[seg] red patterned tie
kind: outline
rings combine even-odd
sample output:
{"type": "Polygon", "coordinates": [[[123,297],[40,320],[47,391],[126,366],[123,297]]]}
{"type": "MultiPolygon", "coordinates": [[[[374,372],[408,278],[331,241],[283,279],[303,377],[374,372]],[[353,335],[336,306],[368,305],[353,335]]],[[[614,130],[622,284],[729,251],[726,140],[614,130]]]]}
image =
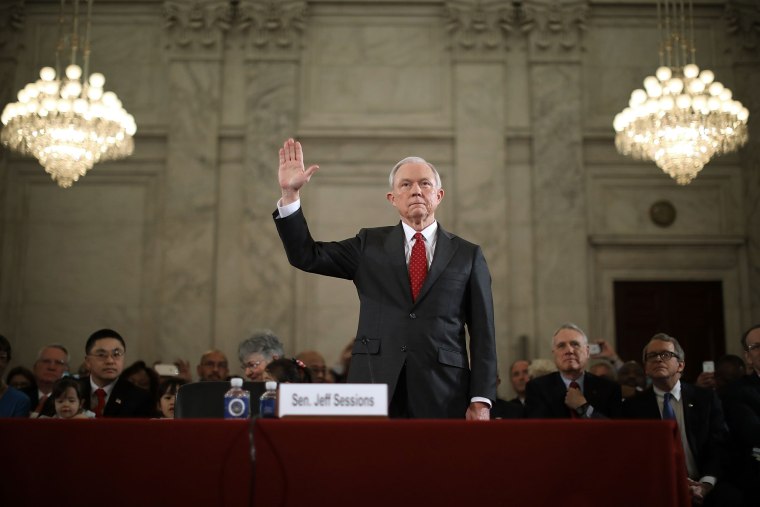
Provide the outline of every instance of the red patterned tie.
{"type": "Polygon", "coordinates": [[[416,301],[418,295],[426,277],[427,273],[427,261],[424,236],[418,232],[414,235],[415,243],[412,248],[409,265],[409,276],[412,293],[413,301],[416,301]]]}
{"type": "Polygon", "coordinates": [[[96,397],[97,395],[98,403],[95,409],[95,413],[98,418],[103,417],[103,412],[106,402],[106,394],[104,389],[100,388],[95,391],[96,397]]]}

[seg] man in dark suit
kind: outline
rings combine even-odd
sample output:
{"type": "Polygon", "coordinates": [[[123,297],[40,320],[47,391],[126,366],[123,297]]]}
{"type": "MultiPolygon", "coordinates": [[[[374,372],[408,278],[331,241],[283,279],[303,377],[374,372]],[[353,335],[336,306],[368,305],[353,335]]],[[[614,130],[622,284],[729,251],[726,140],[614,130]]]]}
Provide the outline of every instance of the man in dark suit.
{"type": "Polygon", "coordinates": [[[741,499],[737,498],[738,492],[725,482],[717,484],[725,466],[727,431],[720,402],[715,392],[679,381],[685,366],[685,353],[676,339],[663,333],[654,335],[644,348],[643,357],[645,372],[652,381],[653,386],[637,396],[626,400],[623,406],[623,417],[639,419],[668,419],[677,421],[685,454],[690,489],[693,503],[720,506],[740,505],[741,499]]]}
{"type": "Polygon", "coordinates": [[[85,361],[90,371],[90,376],[81,379],[84,402],[84,408],[95,413],[97,417],[118,417],[127,418],[150,417],[156,413],[156,403],[148,392],[134,385],[121,375],[124,368],[126,349],[125,341],[118,332],[108,329],[102,329],[95,332],[88,338],[85,349],[86,353],[85,361]]]}
{"type": "Polygon", "coordinates": [[[45,416],[50,417],[55,415],[54,401],[50,396],[54,383],[68,372],[69,356],[67,349],[61,344],[50,344],[41,348],[33,367],[36,385],[22,391],[30,398],[32,412],[31,417],[45,416]]]}
{"type": "Polygon", "coordinates": [[[729,385],[722,391],[727,423],[738,452],[736,463],[737,476],[734,481],[743,489],[745,497],[745,505],[760,505],[760,457],[760,323],[748,328],[742,336],[741,343],[748,364],[754,371],[729,385]]]}
{"type": "Polygon", "coordinates": [[[616,417],[620,414],[622,396],[619,385],[605,378],[596,376],[584,371],[590,355],[588,341],[584,331],[574,324],[566,323],[559,327],[553,337],[552,351],[558,371],[531,380],[526,387],[525,418],[603,418],[616,417]]]}
{"type": "Polygon", "coordinates": [[[496,358],[490,273],[480,248],[444,230],[435,219],[435,211],[444,194],[438,173],[432,165],[417,157],[409,157],[395,165],[389,179],[391,189],[385,198],[399,211],[401,223],[395,226],[363,229],[353,238],[338,242],[314,242],[300,206],[300,190],[319,167],[305,168],[301,144],[289,139],[279,153],[279,182],[283,196],[273,217],[291,265],[308,272],[354,280],[361,306],[348,381],[386,383],[389,387],[389,415],[400,417],[489,419],[489,407],[496,398],[496,358]],[[470,335],[469,361],[464,327],[470,335]]]}

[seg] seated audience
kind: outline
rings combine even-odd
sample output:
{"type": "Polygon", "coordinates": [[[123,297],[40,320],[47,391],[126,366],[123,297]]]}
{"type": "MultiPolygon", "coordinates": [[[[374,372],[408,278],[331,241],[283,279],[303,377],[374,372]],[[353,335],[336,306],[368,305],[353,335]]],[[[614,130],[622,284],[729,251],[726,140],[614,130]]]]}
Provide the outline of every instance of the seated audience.
{"type": "Polygon", "coordinates": [[[95,414],[89,411],[84,411],[84,399],[82,395],[80,382],[76,379],[69,377],[65,377],[58,380],[54,385],[51,393],[55,406],[56,418],[65,419],[81,419],[94,418],[95,414]]]}
{"type": "Polygon", "coordinates": [[[736,464],[737,475],[736,482],[745,494],[745,505],[755,507],[760,504],[760,435],[760,323],[749,328],[741,337],[741,345],[744,351],[748,366],[753,369],[751,373],[728,385],[722,392],[726,415],[726,419],[739,455],[736,464]]]}
{"type": "Polygon", "coordinates": [[[280,358],[284,356],[283,346],[279,338],[270,330],[262,330],[254,333],[252,336],[241,342],[238,348],[238,355],[245,377],[251,381],[263,381],[265,368],[272,361],[280,358]]]}
{"type": "MultiPolygon", "coordinates": [[[[514,402],[505,400],[497,397],[493,402],[490,412],[490,419],[494,420],[499,419],[518,419],[523,417],[523,405],[518,401],[514,402]]],[[[497,373],[497,389],[501,382],[501,378],[497,373]]]]}
{"type": "Polygon", "coordinates": [[[4,336],[0,334],[0,418],[5,417],[28,417],[30,412],[30,401],[28,396],[22,392],[4,382],[3,377],[6,368],[12,358],[12,349],[9,340],[4,336]]]}
{"type": "Polygon", "coordinates": [[[597,354],[592,354],[591,357],[593,359],[605,359],[611,363],[616,371],[620,369],[624,364],[618,355],[613,347],[605,340],[595,340],[594,343],[598,344],[600,348],[600,352],[597,354]]]}
{"type": "Polygon", "coordinates": [[[211,349],[202,354],[200,361],[196,368],[199,381],[222,381],[227,379],[229,375],[229,370],[228,359],[224,353],[217,349],[211,349]]]}
{"type": "Polygon", "coordinates": [[[552,339],[552,349],[556,366],[558,371],[538,378],[534,378],[527,384],[526,391],[525,418],[599,418],[616,417],[620,414],[622,395],[618,384],[584,371],[590,355],[587,336],[578,326],[568,323],[559,327],[552,339]]]}
{"type": "Polygon", "coordinates": [[[723,356],[716,362],[715,381],[717,391],[720,396],[727,386],[745,377],[747,372],[744,360],[738,356],[729,354],[723,356]]]}
{"type": "Polygon", "coordinates": [[[327,370],[324,357],[317,351],[310,350],[308,351],[303,351],[296,356],[297,359],[303,362],[310,371],[311,377],[313,383],[325,383],[327,370]]]}
{"type": "Polygon", "coordinates": [[[33,372],[27,368],[22,366],[16,366],[9,371],[6,378],[6,383],[18,390],[22,391],[26,389],[36,388],[36,383],[33,372]]]}
{"type": "Polygon", "coordinates": [[[532,359],[529,366],[528,373],[530,379],[534,379],[557,371],[557,368],[553,360],[542,358],[532,359]]]}
{"type": "Polygon", "coordinates": [[[647,376],[652,380],[653,387],[636,397],[626,400],[623,406],[623,417],[639,419],[659,419],[675,421],[679,429],[685,454],[690,494],[694,504],[727,507],[741,505],[741,494],[722,477],[726,464],[728,435],[726,429],[721,404],[714,392],[680,381],[685,365],[685,354],[678,340],[661,332],[653,336],[643,349],[643,359],[647,376]]]}
{"type": "Polygon", "coordinates": [[[529,370],[530,366],[530,361],[520,359],[513,362],[510,368],[510,379],[512,387],[516,394],[516,397],[510,401],[514,403],[519,403],[522,408],[525,403],[525,391],[527,384],[531,378],[529,370]]]}
{"type": "Polygon", "coordinates": [[[85,346],[86,360],[90,375],[80,380],[86,409],[94,412],[98,418],[103,417],[151,417],[154,413],[155,401],[148,392],[136,386],[130,382],[122,375],[126,353],[126,346],[125,341],[117,331],[107,329],[102,329],[93,333],[88,339],[85,346]]]}
{"type": "Polygon", "coordinates": [[[266,366],[263,377],[265,381],[273,380],[279,383],[312,383],[310,371],[303,362],[297,359],[287,359],[283,358],[273,360],[266,366]]]}
{"type": "Polygon", "coordinates": [[[606,378],[611,381],[617,382],[617,375],[616,370],[612,362],[605,358],[596,358],[589,361],[587,369],[591,373],[597,376],[606,378]]]}
{"type": "Polygon", "coordinates": [[[177,394],[179,387],[187,383],[184,379],[177,377],[164,379],[160,384],[158,390],[157,410],[159,418],[170,419],[174,419],[174,412],[177,394]]]}

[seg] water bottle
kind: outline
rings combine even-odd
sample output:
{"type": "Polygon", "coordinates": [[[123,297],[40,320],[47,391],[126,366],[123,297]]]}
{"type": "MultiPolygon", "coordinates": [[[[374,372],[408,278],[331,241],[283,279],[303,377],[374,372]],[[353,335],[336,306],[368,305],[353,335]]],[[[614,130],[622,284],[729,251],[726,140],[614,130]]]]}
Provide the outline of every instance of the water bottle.
{"type": "Polygon", "coordinates": [[[277,382],[273,381],[267,381],[265,386],[267,390],[260,396],[260,407],[259,416],[262,418],[276,418],[277,392],[276,393],[277,382]]]}
{"type": "Polygon", "coordinates": [[[250,416],[250,393],[242,388],[243,382],[242,378],[232,378],[230,382],[231,388],[224,394],[224,419],[248,419],[250,416]]]}

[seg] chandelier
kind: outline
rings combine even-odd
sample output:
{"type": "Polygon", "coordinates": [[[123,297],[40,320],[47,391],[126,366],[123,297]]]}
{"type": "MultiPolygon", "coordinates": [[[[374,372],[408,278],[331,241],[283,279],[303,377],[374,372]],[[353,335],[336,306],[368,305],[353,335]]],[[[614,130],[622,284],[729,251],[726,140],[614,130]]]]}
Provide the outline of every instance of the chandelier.
{"type": "Polygon", "coordinates": [[[613,125],[616,132],[615,145],[621,154],[642,160],[652,160],[680,185],[688,185],[714,156],[734,151],[748,141],[747,124],[749,112],[739,101],[732,99],[732,92],[715,79],[714,73],[706,69],[700,70],[695,61],[695,55],[692,0],[678,0],[658,0],[658,27],[660,31],[660,66],[653,76],[649,76],[643,81],[644,89],[636,89],[631,94],[629,106],[615,116],[613,125]]]}
{"type": "Polygon", "coordinates": [[[87,7],[84,36],[79,35],[79,5],[83,0],[70,0],[72,5],[71,32],[65,33],[65,14],[66,0],[61,0],[59,20],[59,40],[56,52],[56,68],[42,67],[39,80],[28,84],[18,92],[18,102],[7,104],[0,117],[3,127],[0,133],[0,142],[17,153],[34,156],[61,188],[68,188],[98,162],[117,159],[131,155],[134,147],[133,139],[136,129],[135,119],[126,112],[116,94],[104,89],[105,77],[100,73],[89,74],[90,36],[92,0],[86,0],[87,7]],[[69,65],[61,73],[61,62],[65,50],[70,54],[69,65]],[[76,63],[81,52],[83,68],[76,63]]]}

